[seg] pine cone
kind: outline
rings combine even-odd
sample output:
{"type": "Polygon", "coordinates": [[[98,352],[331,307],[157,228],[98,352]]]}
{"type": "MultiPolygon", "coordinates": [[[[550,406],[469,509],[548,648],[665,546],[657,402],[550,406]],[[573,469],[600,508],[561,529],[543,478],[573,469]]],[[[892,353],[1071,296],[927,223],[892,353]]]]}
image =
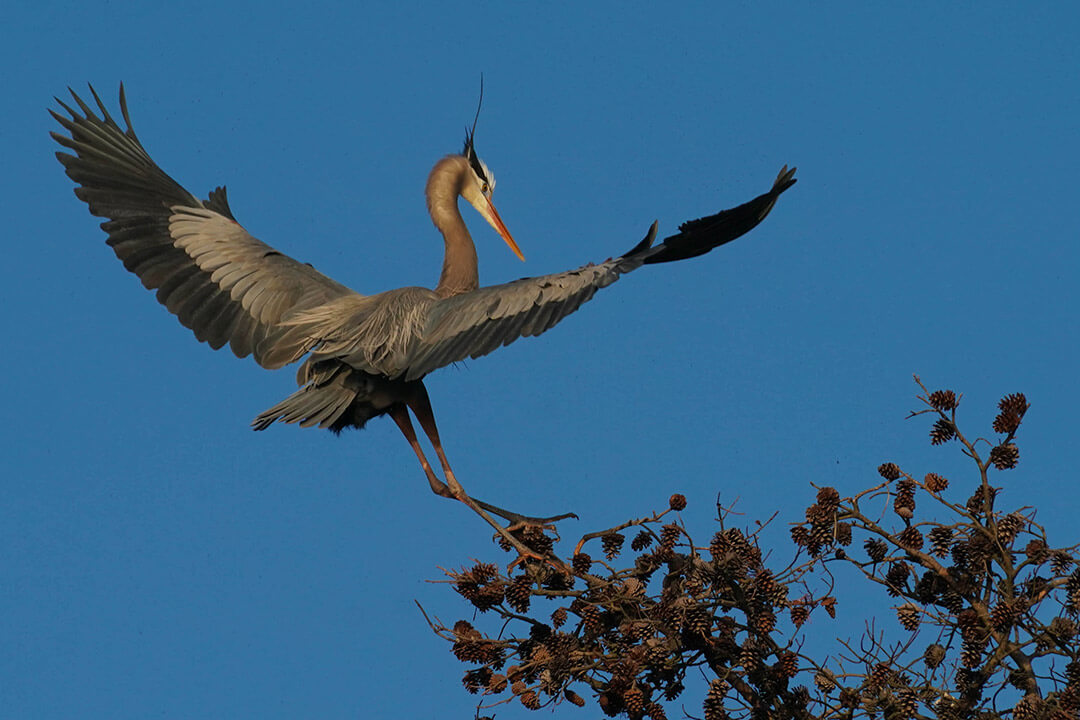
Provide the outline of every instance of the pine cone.
{"type": "Polygon", "coordinates": [[[792,623],[798,628],[807,620],[810,613],[810,608],[804,603],[791,605],[789,612],[792,623]]]}
{"type": "Polygon", "coordinates": [[[1047,557],[1049,553],[1046,543],[1040,539],[1033,539],[1027,543],[1024,549],[1025,554],[1028,559],[1034,562],[1039,563],[1043,562],[1047,557]]]}
{"type": "Polygon", "coordinates": [[[836,524],[835,529],[835,539],[837,543],[842,546],[847,546],[851,544],[852,540],[852,525],[849,523],[845,523],[841,522],[836,524]]]}
{"type": "Polygon", "coordinates": [[[928,398],[929,404],[935,409],[941,412],[947,412],[956,408],[958,404],[956,396],[954,392],[950,390],[939,390],[930,394],[928,398]]]}
{"type": "Polygon", "coordinates": [[[955,435],[955,427],[951,421],[942,418],[937,420],[930,432],[931,444],[936,445],[942,444],[952,439],[955,435]]]}
{"type": "Polygon", "coordinates": [[[508,686],[507,678],[501,674],[493,674],[488,681],[488,689],[490,693],[495,694],[503,692],[508,686]]]}
{"type": "Polygon", "coordinates": [[[868,555],[873,562],[881,562],[885,557],[888,549],[886,543],[878,539],[872,538],[865,541],[864,547],[868,555]]]}
{"type": "Polygon", "coordinates": [[[572,565],[573,569],[577,574],[582,575],[589,573],[593,562],[590,556],[585,553],[576,553],[572,559],[572,565]]]}
{"type": "Polygon", "coordinates": [[[897,692],[895,696],[896,700],[896,705],[899,712],[899,716],[903,718],[913,718],[917,708],[918,698],[915,692],[910,689],[904,689],[897,692]]]}
{"type": "Polygon", "coordinates": [[[634,686],[623,692],[623,701],[626,711],[631,718],[642,715],[644,708],[644,696],[640,689],[634,686]]]}
{"type": "Polygon", "coordinates": [[[873,668],[868,679],[870,684],[879,687],[883,686],[892,674],[892,667],[887,663],[877,663],[873,668]]]}
{"type": "Polygon", "coordinates": [[[782,654],[777,664],[777,668],[780,675],[789,679],[794,678],[798,673],[798,656],[794,653],[789,651],[782,654]]]}
{"type": "Polygon", "coordinates": [[[834,512],[838,509],[840,502],[840,494],[834,487],[822,487],[817,494],[817,504],[830,513],[834,512]]]}
{"type": "Polygon", "coordinates": [[[608,560],[612,560],[620,553],[625,537],[620,533],[613,532],[602,535],[602,545],[604,553],[608,560]]]}
{"type": "Polygon", "coordinates": [[[559,628],[566,623],[568,613],[566,607],[559,607],[551,615],[552,624],[555,628],[559,628]]]}
{"type": "Polygon", "coordinates": [[[588,604],[583,606],[580,611],[586,631],[593,635],[599,634],[603,629],[603,627],[600,608],[595,605],[588,604]]]}
{"type": "Polygon", "coordinates": [[[486,667],[481,667],[466,672],[462,680],[463,685],[469,694],[475,694],[488,685],[490,678],[492,674],[490,669],[486,667]]]}
{"type": "Polygon", "coordinates": [[[506,588],[505,593],[505,598],[507,603],[511,608],[520,613],[524,613],[528,610],[530,603],[532,587],[532,580],[526,575],[517,576],[506,588]]]}
{"type": "Polygon", "coordinates": [[[642,530],[631,540],[631,549],[636,552],[642,551],[650,546],[653,541],[653,536],[648,530],[642,530]]]}
{"type": "Polygon", "coordinates": [[[998,538],[1001,543],[1007,546],[1011,544],[1019,533],[1023,530],[1027,523],[1026,519],[1017,513],[1012,513],[1000,519],[997,524],[998,530],[998,538]]]}
{"type": "Polygon", "coordinates": [[[879,466],[878,469],[879,474],[887,481],[893,481],[897,479],[902,475],[899,467],[895,463],[887,462],[879,466]]]}
{"type": "Polygon", "coordinates": [[[579,695],[572,690],[566,689],[564,692],[564,697],[573,704],[578,707],[583,707],[585,704],[585,700],[579,695]]]}
{"type": "Polygon", "coordinates": [[[835,679],[831,672],[824,670],[820,670],[815,674],[814,683],[818,690],[823,693],[828,694],[837,687],[835,679]]]}
{"type": "Polygon", "coordinates": [[[1005,470],[1015,468],[1018,463],[1019,452],[1017,446],[1011,443],[996,446],[991,449],[989,458],[996,468],[1000,470],[1005,470]]]}
{"type": "Polygon", "coordinates": [[[921,532],[915,527],[908,527],[899,534],[897,538],[898,545],[908,549],[917,550],[921,549],[924,541],[921,532]]]}
{"type": "Polygon", "coordinates": [[[1069,572],[1074,562],[1069,553],[1065,551],[1058,550],[1051,553],[1050,566],[1055,575],[1064,575],[1069,572]]]}
{"type": "Polygon", "coordinates": [[[1021,392],[1005,396],[999,403],[1000,412],[994,421],[993,428],[995,432],[1006,434],[1012,434],[1016,432],[1025,414],[1030,406],[1021,392]]]}
{"type": "Polygon", "coordinates": [[[910,568],[905,562],[892,562],[886,572],[885,579],[890,586],[889,590],[890,594],[903,589],[910,574],[910,568]]]}
{"type": "Polygon", "coordinates": [[[671,496],[669,500],[669,507],[676,512],[680,512],[686,508],[687,504],[687,500],[684,495],[677,493],[671,496]]]}
{"type": "Polygon", "coordinates": [[[926,648],[923,655],[924,663],[931,669],[938,667],[942,663],[946,656],[946,650],[941,644],[933,643],[926,648]]]}
{"type": "Polygon", "coordinates": [[[754,629],[758,634],[765,635],[769,634],[775,628],[776,622],[776,617],[774,613],[767,611],[761,611],[754,615],[752,622],[754,629]]]}
{"type": "Polygon", "coordinates": [[[995,605],[991,611],[991,621],[995,629],[999,631],[1005,631],[1014,626],[1026,609],[1026,603],[1021,598],[1010,601],[1003,600],[995,605]]]}
{"type": "Polygon", "coordinates": [[[951,528],[942,526],[938,526],[931,529],[928,534],[931,545],[931,551],[936,557],[943,558],[949,554],[950,548],[953,538],[953,532],[951,528]]]}
{"type": "Polygon", "coordinates": [[[666,712],[660,704],[655,702],[652,702],[645,706],[645,715],[652,720],[667,720],[666,712]]]}
{"type": "Polygon", "coordinates": [[[945,478],[935,473],[928,473],[924,479],[924,485],[927,490],[932,493],[939,494],[948,488],[948,480],[945,478]]]}
{"type": "Polygon", "coordinates": [[[541,706],[541,702],[536,693],[532,690],[527,690],[518,697],[523,706],[531,710],[539,710],[541,706]]]}
{"type": "Polygon", "coordinates": [[[674,524],[667,524],[662,527],[660,537],[660,547],[669,549],[673,548],[681,534],[680,528],[674,524]]]}
{"type": "Polygon", "coordinates": [[[912,632],[917,630],[921,621],[921,614],[918,608],[914,604],[907,603],[897,608],[897,616],[900,623],[905,630],[912,632]]]}
{"type": "Polygon", "coordinates": [[[724,699],[729,686],[725,681],[717,679],[712,681],[703,704],[704,714],[705,720],[727,720],[728,716],[724,709],[724,699]]]}

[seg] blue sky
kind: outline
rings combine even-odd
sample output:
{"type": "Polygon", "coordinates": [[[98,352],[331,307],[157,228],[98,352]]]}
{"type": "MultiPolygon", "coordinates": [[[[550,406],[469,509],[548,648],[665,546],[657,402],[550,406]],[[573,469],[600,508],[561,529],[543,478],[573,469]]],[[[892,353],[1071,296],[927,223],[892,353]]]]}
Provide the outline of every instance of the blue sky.
{"type": "MultiPolygon", "coordinates": [[[[632,246],[655,218],[668,233],[681,221],[738,204],[766,190],[782,164],[798,164],[800,181],[754,233],[707,257],[630,274],[547,335],[431,376],[427,382],[450,459],[465,486],[479,497],[531,513],[578,512],[562,529],[570,538],[664,506],[672,491],[688,495],[687,527],[705,540],[717,492],[753,518],[799,519],[817,481],[850,493],[870,482],[882,460],[975,482],[954,451],[927,446],[925,424],[903,418],[914,405],[912,376],[965,393],[961,419],[987,433],[1000,395],[1023,390],[1032,403],[1021,439],[1022,465],[1003,480],[1009,500],[1034,506],[1060,545],[1075,542],[1074,444],[1079,252],[1075,193],[1080,105],[1079,12],[1046,5],[687,4],[460,5],[56,3],[10,8],[0,58],[6,69],[3,137],[7,233],[3,503],[0,508],[0,690],[7,717],[473,717],[460,665],[421,620],[413,599],[449,622],[469,614],[454,594],[425,581],[474,557],[495,557],[486,528],[464,508],[432,496],[408,446],[386,419],[341,437],[287,426],[252,434],[249,420],[293,390],[292,371],[268,372],[197,343],[117,262],[54,159],[47,108],[53,95],[92,81],[113,106],[122,79],[140,138],[163,169],[198,195],[225,182],[236,217],[256,236],[364,293],[437,281],[442,247],[423,207],[423,183],[434,160],[459,148],[483,71],[486,96],[475,143],[500,182],[494,200],[529,260],[522,265],[470,209],[465,213],[479,247],[482,283],[558,271],[616,254],[632,246]]],[[[497,711],[500,720],[528,714],[513,706],[497,711]]]]}

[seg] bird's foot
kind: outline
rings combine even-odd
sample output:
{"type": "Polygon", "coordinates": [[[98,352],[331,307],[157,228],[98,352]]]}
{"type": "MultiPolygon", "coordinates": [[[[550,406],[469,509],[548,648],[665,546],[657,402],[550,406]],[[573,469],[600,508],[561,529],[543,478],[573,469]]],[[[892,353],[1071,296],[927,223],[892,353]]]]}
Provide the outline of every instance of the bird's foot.
{"type": "Polygon", "coordinates": [[[491,514],[499,516],[508,522],[507,530],[514,531],[530,525],[544,527],[552,526],[557,522],[568,518],[578,519],[577,515],[571,512],[548,517],[536,517],[523,515],[515,512],[506,510],[482,501],[473,499],[479,506],[491,514]]]}

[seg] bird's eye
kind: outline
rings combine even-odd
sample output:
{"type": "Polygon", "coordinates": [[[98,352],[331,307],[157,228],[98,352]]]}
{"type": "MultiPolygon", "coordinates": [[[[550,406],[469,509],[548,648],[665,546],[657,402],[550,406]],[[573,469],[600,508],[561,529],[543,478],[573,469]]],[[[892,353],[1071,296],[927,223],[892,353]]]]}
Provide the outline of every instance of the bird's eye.
{"type": "Polygon", "coordinates": [[[490,191],[489,185],[487,182],[483,182],[482,185],[482,192],[486,194],[490,191]]]}

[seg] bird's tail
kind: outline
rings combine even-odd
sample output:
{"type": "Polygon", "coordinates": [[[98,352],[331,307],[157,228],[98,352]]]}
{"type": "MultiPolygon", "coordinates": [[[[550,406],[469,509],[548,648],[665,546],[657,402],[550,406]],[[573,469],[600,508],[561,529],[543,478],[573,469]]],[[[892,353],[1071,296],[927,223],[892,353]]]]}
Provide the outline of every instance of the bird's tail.
{"type": "Polygon", "coordinates": [[[645,239],[629,251],[624,257],[628,259],[633,258],[644,264],[664,263],[685,259],[704,254],[747,233],[763,221],[772,209],[778,197],[796,182],[795,174],[796,168],[789,168],[785,165],[779,173],[771,190],[739,206],[708,216],[686,222],[680,225],[678,234],[667,238],[660,244],[652,247],[652,240],[655,236],[655,225],[645,239]]]}
{"type": "Polygon", "coordinates": [[[300,389],[279,403],[258,415],[252,422],[253,430],[264,430],[277,420],[287,423],[297,423],[302,427],[316,426],[337,431],[353,425],[362,426],[368,418],[356,418],[356,411],[348,412],[363,389],[362,382],[349,367],[339,362],[328,366],[301,369],[302,374],[307,369],[308,382],[300,389]]]}

